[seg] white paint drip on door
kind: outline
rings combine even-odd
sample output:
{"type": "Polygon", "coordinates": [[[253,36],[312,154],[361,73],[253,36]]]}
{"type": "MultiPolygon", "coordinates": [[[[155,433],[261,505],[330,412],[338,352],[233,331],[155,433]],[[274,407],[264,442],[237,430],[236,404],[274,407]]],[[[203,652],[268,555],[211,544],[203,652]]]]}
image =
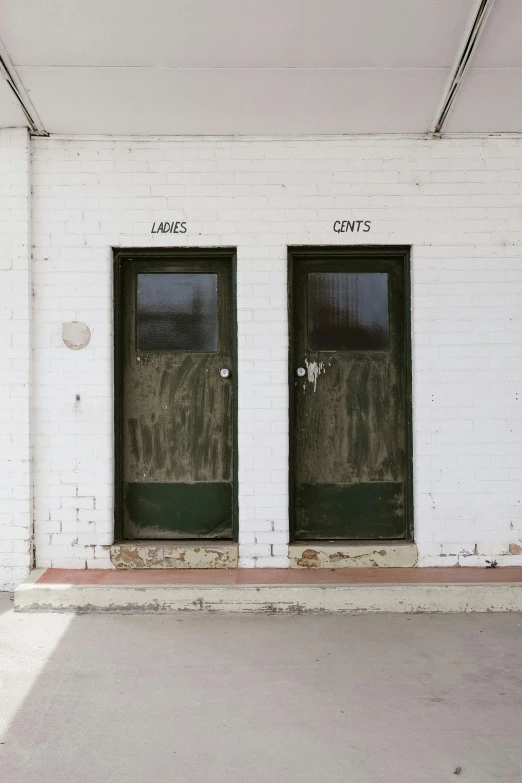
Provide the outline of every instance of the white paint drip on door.
{"type": "Polygon", "coordinates": [[[309,382],[314,384],[314,392],[316,391],[317,379],[322,372],[324,372],[324,363],[322,362],[318,363],[314,361],[309,363],[305,358],[305,362],[307,369],[307,377],[309,382]]]}

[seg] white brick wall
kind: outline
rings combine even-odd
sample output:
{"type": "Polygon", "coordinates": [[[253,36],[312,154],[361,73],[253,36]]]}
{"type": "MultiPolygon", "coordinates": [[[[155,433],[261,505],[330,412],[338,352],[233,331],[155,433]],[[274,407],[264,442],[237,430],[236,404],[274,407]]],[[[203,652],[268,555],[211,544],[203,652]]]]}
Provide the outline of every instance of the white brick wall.
{"type": "Polygon", "coordinates": [[[29,228],[30,224],[29,201],[29,137],[25,129],[0,130],[0,589],[10,589],[14,584],[23,580],[29,571],[32,559],[32,532],[31,461],[29,427],[30,423],[30,316],[31,312],[29,228]]]}
{"type": "Polygon", "coordinates": [[[522,556],[507,553],[521,543],[522,426],[518,396],[522,387],[522,193],[522,142],[517,138],[383,139],[358,137],[315,140],[166,140],[160,141],[35,139],[33,164],[34,310],[34,390],[35,514],[37,561],[40,566],[110,567],[107,545],[112,541],[112,327],[111,246],[234,246],[238,248],[240,536],[242,567],[287,565],[288,518],[287,479],[288,437],[286,247],[293,244],[412,244],[415,487],[415,533],[422,565],[477,564],[487,558],[522,565],[522,556]],[[85,320],[93,333],[89,347],[76,353],[65,348],[60,337],[61,321],[85,320]],[[371,233],[335,234],[332,225],[336,219],[371,219],[371,233]],[[153,221],[185,219],[187,234],[150,235],[153,221]]]}

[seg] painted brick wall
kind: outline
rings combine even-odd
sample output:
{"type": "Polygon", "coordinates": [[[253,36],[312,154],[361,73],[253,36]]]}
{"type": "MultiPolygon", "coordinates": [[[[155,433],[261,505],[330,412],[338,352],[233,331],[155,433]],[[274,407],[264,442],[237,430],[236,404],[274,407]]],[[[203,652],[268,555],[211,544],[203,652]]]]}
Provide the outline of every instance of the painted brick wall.
{"type": "Polygon", "coordinates": [[[30,426],[30,327],[31,301],[29,228],[30,224],[29,199],[30,195],[29,174],[29,138],[25,129],[0,130],[0,590],[9,589],[28,574],[32,558],[32,520],[30,426]]]}
{"type": "Polygon", "coordinates": [[[358,137],[315,140],[81,140],[35,139],[33,160],[34,312],[34,382],[35,514],[37,559],[39,566],[110,567],[107,545],[112,541],[112,327],[111,246],[238,246],[240,555],[242,566],[286,566],[288,534],[287,491],[288,426],[286,246],[290,244],[412,244],[415,491],[415,528],[421,565],[477,564],[492,556],[500,562],[521,563],[522,427],[519,398],[522,382],[522,192],[522,144],[517,138],[383,139],[358,137]],[[61,343],[61,322],[71,320],[85,321],[93,332],[90,345],[73,353],[61,343]],[[334,220],[372,220],[370,233],[338,234],[333,231],[334,220]],[[153,221],[186,220],[187,234],[150,235],[153,221]]]}

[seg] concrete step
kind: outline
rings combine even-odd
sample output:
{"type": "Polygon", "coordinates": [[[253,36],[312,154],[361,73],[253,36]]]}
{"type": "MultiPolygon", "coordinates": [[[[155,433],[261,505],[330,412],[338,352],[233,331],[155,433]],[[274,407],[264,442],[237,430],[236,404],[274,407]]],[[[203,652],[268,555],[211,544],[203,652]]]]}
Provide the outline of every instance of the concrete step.
{"type": "Polygon", "coordinates": [[[182,611],[247,612],[489,612],[522,611],[522,568],[510,567],[487,569],[471,568],[353,568],[330,570],[263,569],[137,570],[68,570],[56,569],[36,570],[15,590],[15,610],[21,612],[39,611],[88,612],[163,613],[182,611]]]}

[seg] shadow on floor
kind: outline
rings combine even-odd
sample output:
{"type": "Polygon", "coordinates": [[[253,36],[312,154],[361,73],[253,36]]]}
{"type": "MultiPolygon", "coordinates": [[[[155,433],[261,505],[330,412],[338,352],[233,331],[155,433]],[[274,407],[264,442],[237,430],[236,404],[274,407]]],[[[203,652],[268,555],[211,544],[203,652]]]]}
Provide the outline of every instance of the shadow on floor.
{"type": "Polygon", "coordinates": [[[13,593],[10,592],[0,591],[0,616],[5,612],[13,610],[13,593]]]}
{"type": "Polygon", "coordinates": [[[7,700],[25,689],[25,698],[13,713],[0,742],[1,779],[13,783],[103,783],[222,783],[316,783],[432,783],[453,779],[454,768],[462,767],[462,781],[520,783],[522,752],[519,733],[522,690],[522,618],[518,615],[250,615],[80,616],[27,614],[0,617],[1,642],[14,658],[3,673],[7,684],[7,700]]]}

